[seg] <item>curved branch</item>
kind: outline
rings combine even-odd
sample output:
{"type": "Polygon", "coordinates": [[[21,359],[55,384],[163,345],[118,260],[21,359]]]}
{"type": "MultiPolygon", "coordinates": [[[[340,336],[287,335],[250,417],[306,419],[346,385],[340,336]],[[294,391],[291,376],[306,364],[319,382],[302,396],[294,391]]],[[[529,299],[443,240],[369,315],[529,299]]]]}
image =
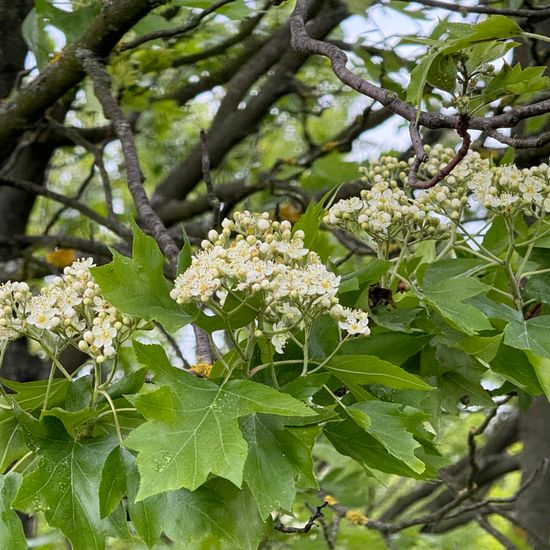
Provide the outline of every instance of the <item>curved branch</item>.
{"type": "MultiPolygon", "coordinates": [[[[550,17],[550,8],[531,9],[525,8],[496,8],[489,6],[484,6],[480,5],[474,6],[466,6],[456,3],[452,4],[437,0],[416,0],[414,1],[425,6],[444,9],[451,11],[463,13],[473,13],[495,15],[503,15],[515,17],[542,18],[550,17]]],[[[408,0],[398,0],[404,2],[408,0]]]]}

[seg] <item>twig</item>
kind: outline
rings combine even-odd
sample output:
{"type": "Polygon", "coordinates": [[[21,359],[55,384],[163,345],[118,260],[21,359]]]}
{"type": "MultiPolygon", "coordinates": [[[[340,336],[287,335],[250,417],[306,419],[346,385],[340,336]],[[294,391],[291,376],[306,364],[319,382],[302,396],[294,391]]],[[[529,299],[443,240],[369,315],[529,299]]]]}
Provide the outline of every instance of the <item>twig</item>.
{"type": "MultiPolygon", "coordinates": [[[[455,3],[444,2],[437,0],[415,0],[416,2],[425,6],[444,9],[451,11],[459,12],[465,14],[470,13],[504,15],[516,17],[539,18],[550,17],[550,8],[531,9],[519,8],[495,8],[488,6],[477,5],[473,6],[466,6],[455,3]]],[[[407,0],[398,0],[402,2],[407,0]]]]}
{"type": "Polygon", "coordinates": [[[427,189],[433,187],[451,173],[452,171],[467,154],[471,141],[468,131],[468,117],[464,115],[460,117],[460,122],[457,126],[456,131],[463,140],[462,145],[448,164],[439,170],[439,172],[430,179],[426,181],[418,179],[417,174],[420,165],[428,159],[423,147],[419,156],[418,147],[422,146],[416,124],[411,123],[410,128],[411,137],[413,140],[413,147],[415,150],[415,157],[410,169],[407,183],[412,187],[420,189],[427,189]]]}
{"type": "Polygon", "coordinates": [[[52,120],[51,123],[60,133],[63,133],[74,143],[81,146],[93,155],[95,163],[98,169],[102,183],[107,209],[107,215],[108,219],[116,219],[113,209],[113,202],[111,182],[104,163],[103,156],[103,148],[98,147],[85,138],[76,128],[67,127],[57,122],[52,120]]]}
{"type": "Polygon", "coordinates": [[[502,533],[497,529],[491,525],[487,519],[481,514],[477,514],[476,520],[479,525],[483,529],[501,543],[506,550],[518,550],[520,549],[502,533]]]}
{"type": "Polygon", "coordinates": [[[5,185],[27,191],[35,194],[40,195],[65,205],[81,213],[88,218],[109,229],[122,238],[126,240],[131,237],[131,233],[126,226],[115,220],[110,220],[102,216],[87,206],[69,197],[59,194],[32,182],[6,176],[0,176],[0,186],[5,185]]]}
{"type": "MultiPolygon", "coordinates": [[[[95,170],[95,166],[93,164],[90,169],[89,173],[83,181],[75,194],[72,198],[77,201],[81,198],[90,183],[93,179],[94,174],[95,170]]],[[[43,233],[47,235],[52,228],[59,219],[62,214],[69,208],[67,205],[63,205],[55,212],[48,223],[44,229],[43,233]]]]}
{"type": "Polygon", "coordinates": [[[25,244],[29,246],[46,247],[52,247],[70,248],[91,254],[95,257],[102,257],[107,259],[111,259],[111,254],[107,246],[102,243],[90,240],[62,235],[11,235],[8,237],[0,237],[0,244],[13,244],[13,242],[25,244]]]}
{"type": "Polygon", "coordinates": [[[219,0],[207,8],[189,18],[187,22],[181,26],[169,29],[163,29],[145,34],[135,40],[122,43],[119,47],[118,50],[122,52],[136,47],[146,42],[161,38],[170,38],[170,37],[183,34],[197,27],[204,18],[226,4],[236,1],[234,0],[219,0]]]}
{"type": "Polygon", "coordinates": [[[274,524],[275,529],[281,532],[291,534],[299,534],[308,533],[312,528],[317,520],[323,516],[322,510],[327,506],[328,506],[328,502],[325,501],[324,503],[316,507],[316,510],[304,526],[300,527],[292,527],[286,526],[281,523],[274,524]]]}
{"type": "Polygon", "coordinates": [[[240,42],[249,36],[258,25],[269,9],[271,5],[271,0],[267,0],[257,13],[243,20],[237,33],[231,36],[214,46],[202,50],[198,52],[175,59],[172,63],[172,67],[178,67],[184,65],[197,63],[199,61],[221,54],[227,54],[228,48],[240,42]]]}

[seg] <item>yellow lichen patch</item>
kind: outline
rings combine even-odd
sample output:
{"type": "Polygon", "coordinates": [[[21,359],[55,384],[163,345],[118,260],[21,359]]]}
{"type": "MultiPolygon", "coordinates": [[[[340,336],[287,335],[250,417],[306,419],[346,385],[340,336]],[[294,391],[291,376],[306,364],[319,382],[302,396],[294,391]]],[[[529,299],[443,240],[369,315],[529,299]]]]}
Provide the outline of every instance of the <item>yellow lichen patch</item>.
{"type": "Polygon", "coordinates": [[[58,248],[46,254],[45,258],[47,262],[57,267],[62,268],[66,267],[72,264],[76,259],[76,252],[72,249],[58,248]]]}
{"type": "Polygon", "coordinates": [[[208,378],[210,374],[212,369],[212,365],[206,362],[200,362],[195,364],[190,367],[190,371],[191,371],[197,375],[204,378],[208,378]]]}
{"type": "Polygon", "coordinates": [[[368,521],[368,519],[366,515],[359,511],[355,511],[351,510],[347,511],[345,517],[352,523],[358,525],[367,525],[368,521]]]}

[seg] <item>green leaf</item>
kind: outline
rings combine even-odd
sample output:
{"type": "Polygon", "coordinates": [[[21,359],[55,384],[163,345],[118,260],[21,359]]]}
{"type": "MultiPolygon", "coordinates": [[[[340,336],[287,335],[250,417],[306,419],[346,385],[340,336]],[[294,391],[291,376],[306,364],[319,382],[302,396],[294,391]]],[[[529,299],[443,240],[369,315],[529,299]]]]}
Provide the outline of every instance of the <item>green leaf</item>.
{"type": "Polygon", "coordinates": [[[191,264],[192,260],[192,251],[190,242],[188,237],[182,225],[184,245],[178,256],[177,273],[178,275],[184,273],[191,264]]]}
{"type": "Polygon", "coordinates": [[[425,87],[432,63],[440,53],[438,46],[432,46],[415,67],[410,74],[410,82],[407,88],[407,93],[406,100],[415,106],[419,107],[421,103],[425,87]]]}
{"type": "Polygon", "coordinates": [[[296,495],[296,478],[300,475],[307,481],[309,486],[317,487],[313,473],[312,446],[320,431],[320,427],[286,428],[280,418],[271,416],[253,414],[241,421],[241,430],[248,444],[249,450],[244,469],[244,478],[256,500],[261,517],[266,518],[272,511],[280,509],[290,511],[296,495]]]}
{"type": "Polygon", "coordinates": [[[340,295],[350,292],[360,290],[373,283],[380,281],[383,275],[385,275],[392,263],[386,260],[376,259],[370,261],[365,267],[343,276],[340,283],[339,292],[340,295]]]}
{"type": "Polygon", "coordinates": [[[402,461],[389,454],[385,447],[374,437],[352,420],[349,419],[338,423],[329,423],[324,429],[324,433],[336,450],[340,453],[351,457],[364,467],[368,473],[372,475],[371,468],[384,472],[408,477],[419,478],[423,476],[409,467],[402,461]]]}
{"type": "MultiPolygon", "coordinates": [[[[13,411],[0,408],[0,471],[4,470],[7,466],[24,455],[28,450],[20,425],[13,411]]],[[[41,408],[44,402],[45,392],[48,382],[44,380],[25,382],[17,382],[5,379],[0,379],[0,383],[14,392],[10,397],[16,402],[22,410],[33,411],[41,408]]],[[[62,403],[65,399],[70,382],[63,378],[53,381],[51,385],[49,403],[52,406],[62,403]]],[[[1,397],[0,403],[8,405],[1,397]]]]}
{"type": "Polygon", "coordinates": [[[464,338],[459,345],[460,349],[483,360],[484,361],[489,362],[493,360],[497,353],[503,337],[502,333],[491,337],[472,336],[464,338]]]}
{"type": "Polygon", "coordinates": [[[292,232],[294,233],[298,230],[304,231],[304,247],[314,251],[319,237],[319,230],[323,215],[323,207],[324,201],[322,200],[317,203],[314,201],[310,202],[305,212],[300,217],[297,223],[293,225],[292,232]]]}
{"type": "MultiPolygon", "coordinates": [[[[480,331],[493,329],[485,315],[473,305],[464,302],[465,300],[486,292],[489,288],[476,278],[466,277],[443,278],[436,280],[427,280],[425,275],[424,288],[424,301],[442,315],[451,326],[469,335],[473,335],[480,331]]],[[[430,268],[426,275],[430,272],[430,268]]]]}
{"type": "Polygon", "coordinates": [[[111,514],[119,505],[123,497],[127,494],[128,486],[127,473],[134,462],[133,456],[124,448],[117,446],[111,452],[106,460],[102,471],[99,489],[100,517],[103,518],[111,514]]]}
{"type": "Polygon", "coordinates": [[[454,401],[460,401],[465,404],[471,405],[490,406],[495,405],[489,394],[480,384],[477,380],[465,376],[457,372],[448,372],[439,378],[438,388],[443,392],[446,399],[454,401]]]}
{"type": "Polygon", "coordinates": [[[550,358],[550,315],[544,315],[542,316],[533,318],[526,321],[517,319],[510,322],[506,327],[504,331],[504,343],[512,347],[522,350],[530,350],[534,355],[543,357],[550,358]]]}
{"type": "Polygon", "coordinates": [[[502,344],[500,347],[496,356],[491,362],[490,366],[492,371],[497,373],[521,389],[532,395],[537,395],[543,392],[535,371],[525,352],[502,344]]]}
{"type": "Polygon", "coordinates": [[[537,355],[528,351],[527,350],[526,354],[535,371],[536,375],[541,386],[548,400],[550,398],[550,358],[537,356],[537,355]]]}
{"type": "Polygon", "coordinates": [[[531,277],[528,282],[525,289],[525,295],[530,299],[534,299],[547,304],[550,304],[550,273],[546,273],[531,277]]]}
{"type": "Polygon", "coordinates": [[[74,550],[103,550],[105,546],[105,536],[108,526],[105,520],[101,520],[99,506],[99,488],[103,466],[108,455],[116,444],[116,440],[110,436],[105,436],[91,439],[75,440],[67,433],[58,419],[48,416],[40,423],[25,412],[19,411],[18,418],[24,429],[26,442],[39,458],[39,467],[24,479],[14,504],[18,508],[31,511],[43,510],[49,524],[60,529],[71,542],[74,550]]]}
{"type": "Polygon", "coordinates": [[[372,400],[351,405],[347,410],[352,418],[386,448],[391,455],[405,463],[413,470],[420,475],[425,469],[425,465],[415,454],[415,450],[422,445],[415,440],[408,427],[411,421],[417,424],[422,423],[429,418],[427,414],[411,407],[403,407],[393,403],[372,400]]]}
{"type": "Polygon", "coordinates": [[[195,315],[177,304],[170,296],[171,285],[165,278],[163,272],[165,259],[154,239],[146,235],[133,221],[133,245],[132,258],[128,258],[113,250],[113,261],[107,265],[98,267],[92,269],[93,275],[100,287],[105,298],[123,313],[140,317],[149,321],[157,320],[170,332],[174,331],[193,321],[195,315]]]}
{"type": "Polygon", "coordinates": [[[426,79],[428,83],[435,87],[446,91],[450,93],[454,92],[456,86],[457,74],[457,68],[455,58],[451,55],[440,55],[434,59],[429,68],[426,79]]]}
{"type": "Polygon", "coordinates": [[[403,369],[397,366],[373,356],[363,355],[339,355],[332,358],[326,368],[344,383],[348,382],[362,384],[379,384],[398,389],[432,390],[434,388],[417,376],[409,373],[403,369]]]}
{"type": "Polygon", "coordinates": [[[11,506],[12,503],[22,482],[22,478],[19,473],[11,472],[6,475],[0,475],[0,540],[4,548],[12,550],[27,550],[27,543],[21,521],[11,506]]]}
{"type": "Polygon", "coordinates": [[[512,67],[505,63],[499,73],[495,76],[484,90],[482,95],[484,103],[488,103],[507,95],[521,95],[547,89],[550,84],[550,79],[544,75],[546,67],[542,66],[522,68],[518,63],[512,67]]]}
{"type": "Polygon", "coordinates": [[[21,428],[13,412],[9,410],[0,409],[0,471],[4,471],[8,466],[16,460],[22,457],[28,450],[26,446],[21,428]]]}
{"type": "Polygon", "coordinates": [[[171,367],[161,346],[146,346],[135,341],[136,356],[155,373],[155,382],[166,385],[155,392],[139,396],[135,403],[138,410],[149,421],[132,432],[126,441],[128,447],[138,451],[138,464],[142,480],[138,496],[138,500],[164,491],[183,487],[193,490],[203,484],[211,473],[228,479],[240,487],[242,480],[242,473],[247,454],[247,446],[239,429],[238,418],[257,412],[293,416],[314,416],[314,412],[305,405],[290,396],[263,385],[244,380],[232,380],[220,386],[209,380],[197,378],[181,370],[171,367]]]}
{"type": "Polygon", "coordinates": [[[162,532],[174,542],[190,545],[194,548],[229,548],[255,550],[260,539],[270,534],[269,524],[263,523],[254,499],[249,490],[240,490],[233,485],[218,478],[208,482],[194,491],[181,490],[165,492],[137,501],[135,499],[140,482],[138,470],[133,464],[128,471],[128,504],[129,514],[136,531],[149,547],[153,547],[159,539],[162,532]]]}
{"type": "Polygon", "coordinates": [[[363,354],[378,357],[395,365],[400,365],[423,349],[432,337],[428,335],[414,336],[406,334],[392,333],[378,333],[363,337],[359,337],[346,341],[340,349],[339,355],[359,355],[363,354]]]}
{"type": "Polygon", "coordinates": [[[314,320],[311,326],[309,342],[309,357],[312,359],[324,359],[335,349],[339,342],[339,331],[336,321],[328,315],[324,315],[314,320]]]}

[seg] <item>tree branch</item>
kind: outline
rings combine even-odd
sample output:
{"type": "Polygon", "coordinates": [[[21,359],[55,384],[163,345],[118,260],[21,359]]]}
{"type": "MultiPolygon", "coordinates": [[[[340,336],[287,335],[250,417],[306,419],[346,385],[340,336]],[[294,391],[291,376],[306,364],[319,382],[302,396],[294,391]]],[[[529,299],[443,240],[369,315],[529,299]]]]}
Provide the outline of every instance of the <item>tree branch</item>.
{"type": "Polygon", "coordinates": [[[122,52],[129,50],[149,41],[162,38],[169,38],[174,36],[183,34],[197,27],[204,18],[217,10],[227,4],[236,1],[234,0],[218,0],[197,14],[190,17],[186,23],[180,26],[173,28],[163,29],[145,34],[132,41],[125,42],[120,45],[118,50],[122,52]]]}
{"type": "Polygon", "coordinates": [[[155,7],[167,0],[116,0],[118,1],[105,3],[101,13],[91,21],[87,29],[77,41],[68,45],[55,60],[49,63],[33,81],[13,95],[12,99],[1,106],[0,111],[0,160],[11,152],[11,145],[22,132],[43,116],[44,112],[83,78],[84,72],[76,57],[76,51],[80,48],[88,50],[100,57],[107,56],[121,37],[144,16],[155,7]]]}
{"type": "Polygon", "coordinates": [[[151,206],[143,186],[143,177],[131,127],[111,93],[111,79],[104,67],[89,50],[79,49],[76,53],[77,57],[92,80],[95,94],[102,106],[106,117],[110,119],[113,124],[116,133],[121,143],[126,166],[128,186],[138,213],[139,218],[144,225],[151,233],[168,259],[173,270],[177,264],[179,250],[160,219],[151,206]]]}

